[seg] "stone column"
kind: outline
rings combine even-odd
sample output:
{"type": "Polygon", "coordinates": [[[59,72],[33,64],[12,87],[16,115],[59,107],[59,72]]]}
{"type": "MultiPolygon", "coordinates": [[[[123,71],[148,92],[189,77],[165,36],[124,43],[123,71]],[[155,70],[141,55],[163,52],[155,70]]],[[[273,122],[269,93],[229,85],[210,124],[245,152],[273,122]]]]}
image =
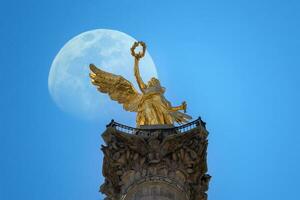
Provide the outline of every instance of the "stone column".
{"type": "Polygon", "coordinates": [[[200,118],[195,121],[185,125],[177,127],[160,125],[156,126],[145,126],[138,129],[119,124],[113,121],[108,125],[106,130],[102,136],[107,146],[101,146],[104,153],[103,168],[103,174],[105,178],[105,183],[101,186],[100,191],[107,195],[106,200],[206,200],[209,180],[210,176],[206,174],[207,170],[206,154],[207,148],[207,137],[208,133],[205,127],[205,124],[200,118]]]}

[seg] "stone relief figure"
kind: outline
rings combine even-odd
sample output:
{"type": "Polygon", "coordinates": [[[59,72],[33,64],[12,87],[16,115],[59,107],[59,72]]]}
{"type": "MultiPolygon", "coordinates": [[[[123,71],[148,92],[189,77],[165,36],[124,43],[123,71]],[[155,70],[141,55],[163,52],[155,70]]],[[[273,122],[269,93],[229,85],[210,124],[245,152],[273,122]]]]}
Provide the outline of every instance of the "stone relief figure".
{"type": "Polygon", "coordinates": [[[184,101],[180,106],[173,107],[169,101],[164,96],[165,88],[161,86],[160,81],[153,77],[145,84],[141,77],[139,70],[139,60],[145,55],[146,47],[145,42],[135,42],[131,49],[131,53],[134,58],[134,74],[141,93],[138,92],[130,82],[121,76],[106,72],[98,68],[94,65],[90,63],[90,71],[91,69],[90,77],[92,82],[100,92],[108,94],[112,100],[114,100],[123,105],[123,107],[126,111],[137,112],[136,123],[139,128],[142,125],[153,125],[172,124],[176,123],[181,124],[188,122],[191,118],[189,115],[185,114],[187,105],[184,101]],[[142,46],[142,51],[137,53],[134,51],[138,46],[142,46]],[[185,112],[180,112],[182,110],[185,112]]]}

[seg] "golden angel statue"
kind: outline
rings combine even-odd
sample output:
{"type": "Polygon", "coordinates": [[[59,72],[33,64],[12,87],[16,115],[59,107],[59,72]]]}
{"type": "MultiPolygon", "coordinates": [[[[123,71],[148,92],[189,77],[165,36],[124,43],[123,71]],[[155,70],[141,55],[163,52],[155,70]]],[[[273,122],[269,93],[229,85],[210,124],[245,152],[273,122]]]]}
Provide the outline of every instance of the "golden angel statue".
{"type": "Polygon", "coordinates": [[[137,112],[136,123],[138,128],[142,125],[156,125],[177,123],[182,124],[188,122],[191,118],[189,115],[185,114],[187,105],[184,101],[180,106],[173,107],[169,101],[164,96],[165,88],[160,85],[160,81],[153,77],[151,79],[147,84],[142,81],[139,70],[139,60],[145,55],[146,47],[145,42],[135,42],[131,48],[131,53],[134,58],[134,74],[141,93],[138,92],[130,82],[121,76],[106,72],[99,69],[94,65],[90,63],[90,71],[91,69],[90,77],[92,82],[100,92],[108,94],[112,100],[114,100],[123,105],[123,108],[128,111],[137,112]],[[136,47],[142,45],[142,51],[137,53],[135,51],[136,47]],[[185,112],[180,112],[181,109],[185,112]]]}

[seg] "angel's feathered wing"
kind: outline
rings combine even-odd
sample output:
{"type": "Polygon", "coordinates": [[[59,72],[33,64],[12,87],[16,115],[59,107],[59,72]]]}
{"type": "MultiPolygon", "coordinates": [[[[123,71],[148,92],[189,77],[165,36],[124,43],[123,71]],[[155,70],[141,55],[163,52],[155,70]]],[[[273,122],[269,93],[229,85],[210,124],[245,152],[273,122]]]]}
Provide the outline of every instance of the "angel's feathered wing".
{"type": "Polygon", "coordinates": [[[90,71],[91,69],[90,77],[92,82],[97,88],[100,92],[108,94],[112,100],[114,100],[121,104],[123,104],[123,108],[128,111],[135,112],[137,112],[137,108],[141,98],[141,94],[138,93],[138,92],[130,82],[121,76],[106,72],[99,69],[94,65],[90,63],[90,71]]]}

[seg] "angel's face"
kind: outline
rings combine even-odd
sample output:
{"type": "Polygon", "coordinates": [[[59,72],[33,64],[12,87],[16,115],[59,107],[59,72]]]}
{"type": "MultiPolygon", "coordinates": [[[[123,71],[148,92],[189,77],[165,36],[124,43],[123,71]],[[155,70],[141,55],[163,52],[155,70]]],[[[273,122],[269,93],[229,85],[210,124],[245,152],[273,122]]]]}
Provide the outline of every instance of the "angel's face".
{"type": "Polygon", "coordinates": [[[165,88],[161,86],[160,81],[157,79],[153,77],[150,81],[148,81],[147,87],[150,88],[156,88],[154,89],[161,91],[159,92],[163,93],[165,92],[165,88]]]}
{"type": "Polygon", "coordinates": [[[155,87],[160,86],[159,80],[153,77],[148,81],[148,87],[155,87]]]}
{"type": "Polygon", "coordinates": [[[148,87],[162,87],[160,85],[160,81],[157,79],[153,77],[148,81],[148,87]]]}

